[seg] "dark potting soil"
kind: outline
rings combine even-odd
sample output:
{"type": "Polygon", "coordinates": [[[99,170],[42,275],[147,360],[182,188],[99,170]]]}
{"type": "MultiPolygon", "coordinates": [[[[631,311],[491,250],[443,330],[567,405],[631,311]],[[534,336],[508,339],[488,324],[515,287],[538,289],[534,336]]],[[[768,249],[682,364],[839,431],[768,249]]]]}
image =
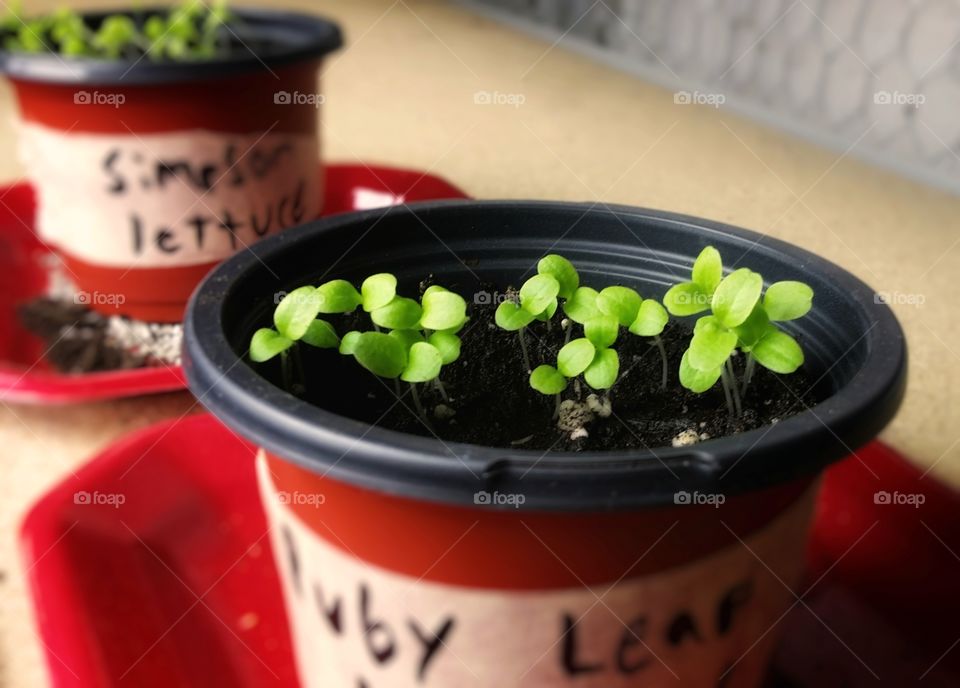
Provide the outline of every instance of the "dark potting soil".
{"type": "MultiPolygon", "coordinates": [[[[430,420],[430,430],[416,412],[409,385],[401,382],[399,402],[393,381],[377,378],[354,363],[344,365],[343,357],[333,351],[301,348],[307,389],[299,391],[305,399],[323,408],[384,428],[427,436],[437,436],[444,441],[548,451],[608,450],[670,446],[679,441],[691,443],[743,432],[777,422],[823,400],[830,392],[827,383],[817,384],[804,367],[791,375],[777,375],[758,366],[744,397],[742,416],[733,419],[728,412],[721,384],[703,394],[695,394],[681,387],[676,371],[691,334],[689,328],[672,320],[661,336],[669,363],[667,387],[661,389],[662,359],[652,339],[638,337],[623,330],[614,346],[620,357],[620,377],[609,393],[598,392],[599,397],[609,397],[613,413],[607,417],[596,417],[585,426],[588,436],[571,440],[571,432],[559,429],[555,417],[555,398],[544,396],[530,388],[517,333],[500,330],[493,321],[496,304],[471,306],[470,321],[461,333],[462,347],[460,359],[442,369],[441,379],[449,401],[433,385],[418,385],[418,394],[430,420]]],[[[526,338],[532,366],[554,362],[564,340],[559,311],[551,324],[536,322],[526,329],[526,338]]],[[[594,391],[585,385],[571,384],[561,397],[582,401],[594,391]]],[[[339,333],[356,328],[369,329],[367,322],[335,323],[339,333]]],[[[742,356],[734,363],[738,378],[742,375],[742,356]]],[[[573,337],[583,336],[581,327],[574,324],[573,337]]]]}
{"type": "Polygon", "coordinates": [[[117,316],[107,317],[82,305],[61,298],[41,297],[21,305],[18,309],[18,316],[23,328],[43,340],[45,360],[57,370],[66,373],[82,373],[140,368],[174,362],[171,357],[179,355],[179,339],[173,336],[178,326],[139,323],[117,316]]]}

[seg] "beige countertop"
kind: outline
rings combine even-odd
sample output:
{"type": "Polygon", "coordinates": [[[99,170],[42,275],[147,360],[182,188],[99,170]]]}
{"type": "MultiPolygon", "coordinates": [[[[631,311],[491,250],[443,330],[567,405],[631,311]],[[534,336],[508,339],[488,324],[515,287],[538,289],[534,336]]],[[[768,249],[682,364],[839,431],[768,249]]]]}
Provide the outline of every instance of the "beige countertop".
{"type": "MultiPolygon", "coordinates": [[[[633,204],[698,215],[754,229],[803,246],[847,268],[881,292],[919,296],[920,305],[894,304],[912,348],[909,389],[902,412],[882,437],[939,477],[960,485],[960,325],[952,279],[960,274],[960,235],[956,230],[960,199],[877,170],[837,152],[820,149],[745,120],[723,109],[674,105],[671,93],[438,0],[303,0],[282,4],[327,14],[343,23],[349,47],[325,64],[324,155],[331,160],[377,162],[432,170],[481,198],[548,198],[633,204]],[[520,106],[475,104],[477,91],[523,96],[520,106]]],[[[64,408],[0,406],[0,686],[36,686],[45,684],[42,657],[34,636],[14,532],[28,505],[95,451],[134,428],[192,411],[193,400],[186,393],[64,408]]],[[[0,181],[18,180],[9,89],[2,89],[0,181]]],[[[31,10],[60,2],[31,2],[31,10]]]]}

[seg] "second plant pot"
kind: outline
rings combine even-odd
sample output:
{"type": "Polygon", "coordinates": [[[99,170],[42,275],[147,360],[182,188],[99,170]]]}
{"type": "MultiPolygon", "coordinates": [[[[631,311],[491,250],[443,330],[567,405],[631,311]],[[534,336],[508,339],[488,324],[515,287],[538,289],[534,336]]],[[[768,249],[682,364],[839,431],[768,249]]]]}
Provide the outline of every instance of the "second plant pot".
{"type": "MultiPolygon", "coordinates": [[[[304,686],[584,686],[595,688],[650,686],[755,687],[762,683],[780,619],[794,600],[820,470],[875,436],[896,412],[905,387],[906,353],[903,335],[890,310],[860,281],[830,263],[795,247],[750,232],[692,218],[632,208],[527,202],[442,202],[332,218],[265,241],[217,268],[193,295],[186,322],[185,368],[192,390],[226,425],[262,446],[258,473],[304,686]],[[705,245],[715,245],[729,263],[753,267],[770,280],[804,280],[816,291],[815,309],[789,329],[805,343],[808,372],[830,388],[824,401],[773,425],[687,447],[578,453],[483,447],[394,432],[346,417],[334,400],[324,409],[295,398],[244,360],[252,331],[269,323],[277,292],[336,277],[358,282],[373,272],[392,271],[408,294],[427,276],[467,296],[522,283],[545,253],[561,253],[578,267],[583,283],[621,283],[655,298],[687,274],[694,259],[705,245]]],[[[346,390],[357,371],[345,360],[342,369],[324,371],[315,382],[346,390]]]]}
{"type": "MultiPolygon", "coordinates": [[[[20,156],[38,196],[37,232],[60,256],[66,277],[76,283],[77,301],[109,315],[119,313],[147,321],[179,322],[191,291],[215,263],[271,233],[316,218],[322,206],[322,170],[319,164],[318,108],[324,99],[317,89],[318,69],[323,56],[340,46],[342,37],[336,24],[308,15],[237,8],[228,52],[217,58],[184,60],[70,58],[48,53],[24,54],[0,50],[0,70],[10,78],[19,103],[20,156]]],[[[87,26],[97,27],[107,14],[91,12],[82,16],[87,26]]],[[[128,15],[141,20],[156,10],[131,10],[128,15]]]]}

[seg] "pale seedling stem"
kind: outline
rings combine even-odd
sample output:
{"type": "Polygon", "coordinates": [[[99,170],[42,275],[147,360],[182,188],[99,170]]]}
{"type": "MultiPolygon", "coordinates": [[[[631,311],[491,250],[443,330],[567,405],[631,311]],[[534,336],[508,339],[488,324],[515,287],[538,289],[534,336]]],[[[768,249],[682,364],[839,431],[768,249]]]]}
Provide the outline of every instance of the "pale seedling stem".
{"type": "Polygon", "coordinates": [[[432,432],[432,427],[421,403],[418,392],[417,393],[416,383],[409,383],[412,397],[415,407],[424,423],[427,428],[432,432]]]}
{"type": "Polygon", "coordinates": [[[282,379],[283,381],[284,389],[292,393],[292,375],[291,366],[289,358],[289,350],[286,350],[280,353],[281,363],[282,379]]]}
{"type": "Polygon", "coordinates": [[[730,386],[731,386],[731,382],[728,370],[725,365],[721,373],[721,381],[726,401],[728,411],[731,418],[736,416],[735,408],[733,404],[730,386]]]}
{"type": "Polygon", "coordinates": [[[520,343],[525,366],[528,373],[532,370],[529,356],[527,346],[524,335],[525,328],[520,328],[518,331],[518,335],[520,343]]]}
{"type": "Polygon", "coordinates": [[[752,379],[755,368],[755,359],[749,351],[746,355],[746,360],[741,395],[745,396],[748,386],[752,379]]]}
{"type": "Polygon", "coordinates": [[[439,378],[435,378],[433,382],[435,388],[441,396],[444,402],[449,402],[449,398],[447,393],[445,387],[439,378]]]}
{"type": "Polygon", "coordinates": [[[732,396],[733,396],[737,414],[738,417],[741,417],[743,412],[741,399],[736,382],[736,377],[732,359],[728,359],[726,363],[730,374],[732,396]]]}
{"type": "Polygon", "coordinates": [[[668,374],[668,370],[669,366],[665,347],[661,338],[659,335],[655,335],[653,338],[656,345],[660,353],[662,365],[661,388],[665,390],[667,386],[668,374]]]}
{"type": "Polygon", "coordinates": [[[300,348],[296,346],[287,351],[292,351],[291,356],[293,360],[292,364],[293,373],[299,382],[292,384],[292,391],[299,396],[306,392],[306,376],[304,370],[300,348]]]}

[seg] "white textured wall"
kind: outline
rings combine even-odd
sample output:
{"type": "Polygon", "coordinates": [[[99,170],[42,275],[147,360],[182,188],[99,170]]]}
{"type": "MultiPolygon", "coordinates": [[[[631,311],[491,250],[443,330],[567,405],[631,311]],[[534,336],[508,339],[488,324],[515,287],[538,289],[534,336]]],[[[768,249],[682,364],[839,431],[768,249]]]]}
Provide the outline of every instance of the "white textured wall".
{"type": "Polygon", "coordinates": [[[500,10],[499,16],[530,21],[548,27],[570,44],[595,47],[618,64],[677,89],[724,99],[723,107],[736,107],[774,124],[842,150],[855,145],[854,154],[960,192],[960,0],[473,0],[468,4],[500,10]]]}

